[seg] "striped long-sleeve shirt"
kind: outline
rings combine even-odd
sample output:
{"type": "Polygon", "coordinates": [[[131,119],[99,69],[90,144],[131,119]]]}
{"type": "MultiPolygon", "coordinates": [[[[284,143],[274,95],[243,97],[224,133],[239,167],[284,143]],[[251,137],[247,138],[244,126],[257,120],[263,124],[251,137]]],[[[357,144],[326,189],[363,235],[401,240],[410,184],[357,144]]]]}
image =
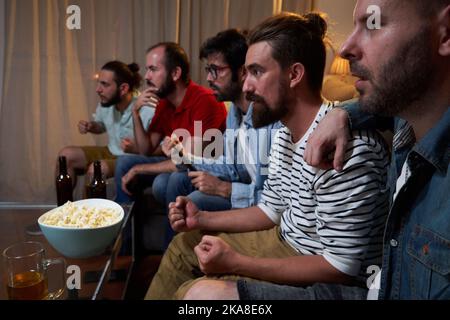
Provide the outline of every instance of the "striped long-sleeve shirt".
{"type": "Polygon", "coordinates": [[[312,125],[301,140],[294,143],[287,127],[279,130],[273,142],[268,176],[259,206],[273,222],[280,225],[281,237],[302,255],[322,255],[333,266],[340,271],[351,276],[366,275],[366,266],[380,263],[383,231],[388,209],[386,184],[388,164],[388,152],[382,138],[374,132],[362,131],[354,132],[346,151],[343,172],[332,170],[321,170],[310,166],[304,161],[303,156],[308,137],[328,111],[334,106],[327,101],[321,107],[312,125]]]}

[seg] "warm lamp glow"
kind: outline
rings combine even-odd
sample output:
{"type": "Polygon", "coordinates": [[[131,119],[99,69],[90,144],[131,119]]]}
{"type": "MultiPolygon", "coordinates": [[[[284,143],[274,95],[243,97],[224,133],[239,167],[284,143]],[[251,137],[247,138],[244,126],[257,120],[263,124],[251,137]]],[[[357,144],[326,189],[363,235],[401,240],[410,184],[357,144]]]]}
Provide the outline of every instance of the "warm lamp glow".
{"type": "Polygon", "coordinates": [[[330,70],[330,74],[341,75],[349,75],[350,73],[350,68],[349,61],[340,57],[341,56],[336,56],[331,66],[330,70]]]}

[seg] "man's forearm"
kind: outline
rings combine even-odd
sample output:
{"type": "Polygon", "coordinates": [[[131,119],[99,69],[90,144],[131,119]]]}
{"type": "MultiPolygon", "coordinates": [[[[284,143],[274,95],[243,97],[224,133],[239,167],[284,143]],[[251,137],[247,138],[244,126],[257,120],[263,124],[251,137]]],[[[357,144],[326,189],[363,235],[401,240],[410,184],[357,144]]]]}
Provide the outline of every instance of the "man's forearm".
{"type": "Polygon", "coordinates": [[[166,157],[166,156],[163,151],[161,145],[160,145],[156,147],[152,153],[151,156],[157,156],[166,157]]]}
{"type": "Polygon", "coordinates": [[[136,146],[137,152],[142,155],[147,155],[147,153],[150,148],[150,141],[145,130],[143,126],[142,121],[138,113],[133,112],[134,135],[135,136],[136,146]]]}
{"type": "Polygon", "coordinates": [[[257,258],[240,255],[234,267],[233,273],[248,277],[281,284],[300,286],[308,285],[319,282],[324,283],[349,283],[352,279],[352,277],[341,272],[335,268],[321,255],[302,255],[285,258],[257,258]]]}
{"type": "Polygon", "coordinates": [[[172,162],[171,160],[165,160],[160,162],[156,163],[137,165],[135,169],[134,169],[136,174],[150,174],[154,175],[157,174],[170,172],[174,172],[177,170],[175,166],[172,162]]]}
{"type": "Polygon", "coordinates": [[[229,182],[220,180],[220,184],[219,182],[216,188],[216,195],[224,198],[229,199],[231,195],[232,188],[232,184],[229,182]]]}
{"type": "Polygon", "coordinates": [[[383,117],[376,115],[370,113],[362,110],[358,101],[344,105],[340,107],[347,112],[349,121],[349,125],[351,130],[373,130],[377,129],[382,131],[389,130],[393,130],[394,125],[393,118],[389,117],[383,117]]]}
{"type": "Polygon", "coordinates": [[[206,231],[229,232],[249,232],[269,229],[275,226],[275,225],[259,207],[255,206],[249,208],[215,212],[209,212],[203,211],[199,213],[199,229],[206,231]]]}

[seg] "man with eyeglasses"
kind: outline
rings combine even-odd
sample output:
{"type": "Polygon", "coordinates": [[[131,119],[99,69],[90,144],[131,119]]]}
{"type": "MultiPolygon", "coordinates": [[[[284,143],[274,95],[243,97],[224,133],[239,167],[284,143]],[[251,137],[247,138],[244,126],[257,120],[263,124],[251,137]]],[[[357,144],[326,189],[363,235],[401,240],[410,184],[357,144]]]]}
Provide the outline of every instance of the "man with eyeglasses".
{"type": "MultiPolygon", "coordinates": [[[[230,29],[221,32],[204,42],[200,50],[200,58],[206,62],[205,70],[207,74],[207,80],[218,101],[228,101],[232,102],[227,118],[227,129],[223,140],[224,146],[224,155],[213,161],[208,162],[202,158],[190,158],[189,162],[194,163],[196,171],[171,173],[165,194],[160,188],[153,188],[153,194],[158,201],[166,205],[176,200],[177,196],[188,196],[202,210],[214,211],[227,210],[234,208],[245,208],[255,205],[259,200],[267,174],[269,157],[272,138],[282,123],[277,122],[258,129],[254,129],[252,118],[253,110],[253,104],[246,99],[242,89],[246,74],[245,65],[245,59],[248,46],[244,35],[235,29],[230,29]]],[[[167,241],[172,238],[173,232],[169,225],[167,241]]]]}
{"type": "Polygon", "coordinates": [[[217,80],[219,76],[219,74],[221,74],[223,70],[230,69],[231,69],[230,66],[218,66],[213,64],[211,65],[206,65],[205,68],[206,73],[211,76],[212,80],[217,80]]]}

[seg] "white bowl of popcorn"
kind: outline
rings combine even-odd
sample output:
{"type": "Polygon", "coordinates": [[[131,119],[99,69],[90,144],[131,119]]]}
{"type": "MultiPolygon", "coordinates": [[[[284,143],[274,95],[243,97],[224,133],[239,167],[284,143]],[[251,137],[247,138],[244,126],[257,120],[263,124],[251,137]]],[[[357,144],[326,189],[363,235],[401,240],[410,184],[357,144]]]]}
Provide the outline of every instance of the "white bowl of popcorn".
{"type": "Polygon", "coordinates": [[[103,199],[88,199],[73,202],[69,202],[46,213],[39,217],[38,223],[44,235],[50,244],[59,252],[65,256],[71,258],[86,258],[102,254],[108,246],[112,244],[120,229],[124,216],[124,210],[120,205],[112,201],[103,199]]]}

